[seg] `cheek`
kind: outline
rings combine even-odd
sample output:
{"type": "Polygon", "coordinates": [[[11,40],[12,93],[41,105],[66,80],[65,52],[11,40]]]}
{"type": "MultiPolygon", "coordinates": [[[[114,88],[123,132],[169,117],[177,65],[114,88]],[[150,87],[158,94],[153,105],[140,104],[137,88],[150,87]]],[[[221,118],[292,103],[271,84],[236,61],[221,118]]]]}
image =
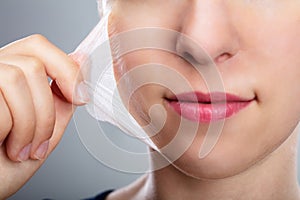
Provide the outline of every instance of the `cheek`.
{"type": "MultiPolygon", "coordinates": [[[[150,124],[157,129],[161,128],[161,123],[165,121],[165,116],[162,110],[155,105],[162,105],[165,89],[161,83],[163,82],[163,73],[160,68],[155,65],[151,65],[152,61],[151,56],[152,52],[146,50],[144,51],[138,51],[127,54],[121,57],[121,58],[118,62],[114,62],[114,71],[115,75],[118,85],[118,89],[124,104],[135,119],[142,127],[148,126],[150,124]]],[[[151,131],[150,135],[154,134],[151,131]]]]}
{"type": "Polygon", "coordinates": [[[262,63],[259,69],[260,73],[258,75],[260,78],[259,82],[261,86],[260,93],[261,93],[262,101],[269,102],[273,108],[273,112],[281,112],[282,118],[290,118],[290,115],[296,116],[300,114],[300,86],[299,88],[300,80],[300,58],[299,54],[300,50],[300,23],[290,24],[287,23],[278,28],[273,28],[269,30],[266,30],[266,35],[264,35],[265,41],[257,45],[260,49],[258,59],[262,63]]]}
{"type": "MultiPolygon", "coordinates": [[[[276,149],[289,136],[299,120],[300,112],[300,55],[300,22],[295,15],[282,19],[278,17],[247,19],[247,23],[244,21],[237,23],[243,51],[237,59],[246,63],[248,74],[239,65],[236,69],[237,75],[240,69],[240,77],[246,76],[253,80],[253,89],[259,97],[260,103],[244,111],[240,116],[227,121],[222,133],[222,137],[211,155],[205,160],[198,160],[199,148],[203,141],[203,136],[208,128],[204,126],[199,128],[197,138],[188,150],[175,164],[184,171],[197,177],[214,178],[230,176],[243,171],[276,149]]],[[[152,85],[147,85],[135,91],[128,109],[141,126],[151,123],[149,109],[156,103],[161,104],[160,100],[164,93],[164,88],[152,85]]],[[[125,9],[124,12],[116,12],[112,21],[114,31],[119,32],[133,28],[149,25],[168,27],[177,30],[176,23],[172,19],[167,17],[163,19],[146,17],[153,15],[146,12],[137,13],[133,16],[129,9],[125,9]]],[[[144,63],[152,62],[153,58],[148,51],[144,54],[134,55],[127,55],[121,60],[116,61],[114,68],[117,81],[127,72],[144,63]]],[[[152,139],[160,148],[172,141],[178,130],[181,120],[172,113],[167,116],[166,124],[157,136],[152,139]]],[[[121,85],[119,89],[122,97],[132,92],[130,87],[135,78],[128,76],[126,84],[121,85]]],[[[145,73],[137,78],[149,78],[149,73],[145,73]]],[[[182,72],[187,73],[186,77],[192,77],[186,68],[182,72]]],[[[159,13],[153,16],[160,16],[159,13]]]]}
{"type": "Polygon", "coordinates": [[[261,101],[262,108],[266,108],[271,115],[274,114],[284,122],[287,119],[297,120],[300,113],[300,87],[298,87],[300,80],[300,23],[299,5],[299,0],[296,6],[296,1],[286,1],[281,3],[272,3],[275,5],[283,4],[280,6],[270,6],[268,12],[256,11],[262,13],[256,13],[256,18],[252,12],[251,16],[248,12],[248,24],[243,21],[237,21],[237,27],[241,27],[238,31],[241,38],[242,51],[242,55],[246,55],[242,59],[250,63],[249,70],[253,77],[255,77],[255,90],[261,101]]]}
{"type": "Polygon", "coordinates": [[[120,1],[120,3],[116,3],[112,10],[111,18],[111,22],[116,25],[114,28],[116,32],[121,32],[126,31],[137,28],[146,27],[160,27],[175,30],[179,30],[181,25],[184,18],[185,10],[188,5],[187,1],[180,1],[166,0],[162,1],[154,0],[150,0],[143,3],[142,1],[136,2],[130,1],[129,0],[127,4],[126,1],[120,1]]]}

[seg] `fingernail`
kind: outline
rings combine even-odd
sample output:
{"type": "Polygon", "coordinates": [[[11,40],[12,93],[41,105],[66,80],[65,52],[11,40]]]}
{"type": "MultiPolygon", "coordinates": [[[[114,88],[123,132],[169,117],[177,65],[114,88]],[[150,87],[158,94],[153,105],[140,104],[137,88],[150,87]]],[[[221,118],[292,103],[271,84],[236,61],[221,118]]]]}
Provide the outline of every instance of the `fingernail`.
{"type": "Polygon", "coordinates": [[[22,149],[19,153],[18,158],[18,160],[22,162],[23,161],[29,160],[28,159],[30,155],[31,145],[32,145],[31,143],[29,144],[22,149]]]}
{"type": "Polygon", "coordinates": [[[43,159],[44,159],[48,150],[49,144],[49,140],[48,140],[44,142],[39,146],[34,155],[36,159],[42,160],[43,159]]]}
{"type": "Polygon", "coordinates": [[[83,82],[81,82],[77,87],[76,96],[78,101],[82,103],[86,103],[90,100],[88,92],[88,88],[86,84],[83,82]]]}

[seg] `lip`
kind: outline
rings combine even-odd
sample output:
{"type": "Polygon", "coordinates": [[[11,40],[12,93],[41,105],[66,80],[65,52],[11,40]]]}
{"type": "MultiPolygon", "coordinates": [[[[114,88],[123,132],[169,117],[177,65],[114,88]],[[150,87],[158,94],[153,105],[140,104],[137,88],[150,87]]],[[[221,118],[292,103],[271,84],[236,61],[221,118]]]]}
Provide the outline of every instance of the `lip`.
{"type": "Polygon", "coordinates": [[[206,93],[199,92],[195,91],[197,92],[192,92],[179,94],[175,95],[165,98],[169,106],[178,114],[187,119],[191,121],[203,123],[207,123],[225,119],[230,117],[246,107],[253,101],[256,99],[254,98],[243,98],[233,94],[220,92],[206,93]]]}

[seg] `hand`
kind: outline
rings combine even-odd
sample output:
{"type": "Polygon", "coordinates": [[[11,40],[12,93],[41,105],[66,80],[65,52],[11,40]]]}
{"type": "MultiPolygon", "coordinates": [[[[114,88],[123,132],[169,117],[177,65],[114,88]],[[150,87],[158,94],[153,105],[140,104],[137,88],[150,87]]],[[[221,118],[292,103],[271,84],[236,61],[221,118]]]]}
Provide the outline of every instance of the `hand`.
{"type": "Polygon", "coordinates": [[[60,140],[67,125],[74,111],[74,105],[81,105],[88,101],[88,98],[82,76],[79,71],[79,66],[67,55],[52,44],[45,37],[38,35],[33,35],[8,45],[0,49],[0,158],[0,199],[6,198],[14,193],[25,184],[41,165],[49,154],[53,150],[60,140]],[[48,77],[54,80],[50,86],[48,81],[48,77]]]}

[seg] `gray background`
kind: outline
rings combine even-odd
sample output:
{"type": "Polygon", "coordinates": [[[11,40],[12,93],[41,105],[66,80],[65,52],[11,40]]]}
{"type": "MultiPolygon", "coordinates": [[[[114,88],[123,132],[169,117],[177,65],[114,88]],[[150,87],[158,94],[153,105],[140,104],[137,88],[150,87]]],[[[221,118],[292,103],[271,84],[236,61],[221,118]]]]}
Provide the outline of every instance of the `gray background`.
{"type": "MultiPolygon", "coordinates": [[[[16,199],[41,199],[45,198],[62,199],[78,199],[92,196],[106,189],[117,188],[127,184],[136,179],[140,175],[135,175],[116,171],[105,166],[95,159],[89,154],[80,140],[76,130],[74,121],[72,121],[69,126],[60,144],[46,162],[34,176],[19,192],[10,198],[11,200],[16,199]]],[[[96,0],[1,0],[0,7],[0,47],[15,40],[34,33],[39,33],[44,35],[52,42],[67,53],[71,52],[98,22],[98,17],[96,0]]],[[[106,125],[106,129],[111,133],[113,133],[116,141],[119,137],[121,141],[132,147],[137,149],[142,148],[140,144],[128,140],[122,136],[115,128],[106,125]]],[[[88,126],[90,118],[79,116],[81,124],[87,124],[87,131],[98,131],[88,126]]]]}

